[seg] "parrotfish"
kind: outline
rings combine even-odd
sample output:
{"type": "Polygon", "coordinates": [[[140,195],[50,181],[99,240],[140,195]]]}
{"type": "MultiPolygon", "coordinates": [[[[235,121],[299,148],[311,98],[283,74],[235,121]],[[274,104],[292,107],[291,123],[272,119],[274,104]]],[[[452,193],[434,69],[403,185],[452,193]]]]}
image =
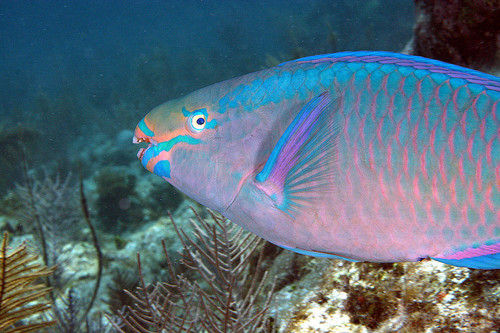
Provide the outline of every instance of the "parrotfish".
{"type": "Polygon", "coordinates": [[[430,258],[452,265],[485,269],[500,269],[500,172],[499,123],[500,79],[492,75],[431,59],[394,53],[359,51],[306,57],[209,86],[156,107],[138,123],[133,141],[149,143],[148,147],[139,149],[138,157],[146,169],[163,178],[188,196],[274,244],[302,254],[355,261],[388,262],[415,261],[430,258]]]}

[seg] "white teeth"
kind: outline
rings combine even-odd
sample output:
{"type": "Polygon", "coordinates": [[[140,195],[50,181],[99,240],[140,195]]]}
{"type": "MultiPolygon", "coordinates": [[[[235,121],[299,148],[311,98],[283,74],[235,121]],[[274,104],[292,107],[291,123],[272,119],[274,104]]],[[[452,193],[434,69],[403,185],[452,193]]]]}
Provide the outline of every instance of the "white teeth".
{"type": "Polygon", "coordinates": [[[136,144],[144,142],[148,142],[148,143],[150,142],[148,138],[138,138],[135,136],[134,136],[132,141],[135,145],[136,144]]]}
{"type": "Polygon", "coordinates": [[[142,159],[142,157],[144,153],[144,152],[146,149],[144,148],[140,148],[137,154],[138,159],[142,159]]]}

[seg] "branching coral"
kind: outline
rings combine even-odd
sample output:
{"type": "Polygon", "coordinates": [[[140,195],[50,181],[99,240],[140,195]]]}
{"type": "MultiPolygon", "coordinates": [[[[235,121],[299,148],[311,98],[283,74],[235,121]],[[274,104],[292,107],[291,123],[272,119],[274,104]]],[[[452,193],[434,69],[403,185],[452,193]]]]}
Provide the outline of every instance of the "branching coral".
{"type": "MultiPolygon", "coordinates": [[[[16,192],[20,200],[22,207],[19,211],[21,220],[27,225],[36,225],[36,215],[44,220],[41,226],[45,235],[51,239],[49,243],[51,247],[56,247],[73,240],[75,236],[81,234],[77,232],[79,223],[81,217],[78,206],[76,187],[71,182],[71,175],[64,177],[58,175],[51,177],[46,170],[41,177],[35,177],[28,175],[24,184],[18,184],[16,188],[16,192]],[[68,232],[61,233],[61,229],[68,232]]],[[[53,249],[46,249],[49,253],[53,249]]],[[[53,258],[48,258],[49,262],[53,258]]]]}
{"type": "MultiPolygon", "coordinates": [[[[211,224],[197,215],[197,221],[192,223],[196,238],[190,238],[181,230],[177,229],[184,246],[183,262],[186,266],[195,269],[202,277],[207,286],[206,288],[196,284],[200,293],[201,305],[204,315],[201,320],[203,328],[209,331],[220,332],[253,332],[258,330],[263,323],[264,316],[273,291],[268,292],[266,297],[263,301],[264,306],[261,311],[255,307],[257,298],[263,291],[266,274],[260,280],[253,277],[259,276],[260,272],[255,270],[254,275],[247,274],[251,257],[261,241],[256,235],[245,232],[242,228],[221,217],[210,213],[215,224],[211,224]],[[247,290],[243,287],[247,285],[247,281],[251,281],[247,290]]],[[[260,268],[260,259],[256,266],[260,268]]]]}
{"type": "MultiPolygon", "coordinates": [[[[198,332],[202,330],[212,332],[256,332],[262,329],[266,320],[266,314],[273,291],[272,287],[265,291],[264,283],[267,274],[261,275],[258,270],[249,273],[250,260],[261,242],[257,236],[250,234],[222,217],[211,213],[212,223],[195,214],[197,220],[191,220],[195,236],[189,237],[172,221],[183,245],[181,268],[190,271],[193,277],[188,277],[184,274],[177,274],[166,250],[165,242],[163,246],[171,281],[146,284],[141,270],[140,257],[138,257],[140,280],[140,286],[135,291],[127,293],[137,302],[132,306],[127,306],[125,310],[116,314],[120,319],[115,320],[114,326],[122,332],[127,329],[137,332],[198,332]]],[[[256,266],[260,266],[261,254],[256,266]]]]}

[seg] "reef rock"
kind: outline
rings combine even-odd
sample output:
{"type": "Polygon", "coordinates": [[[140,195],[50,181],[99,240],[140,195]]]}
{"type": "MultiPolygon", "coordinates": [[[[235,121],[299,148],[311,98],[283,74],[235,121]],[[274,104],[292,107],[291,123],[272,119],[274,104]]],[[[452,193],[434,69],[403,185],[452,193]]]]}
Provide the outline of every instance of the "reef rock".
{"type": "MultiPolygon", "coordinates": [[[[307,265],[310,273],[277,291],[270,309],[270,314],[275,320],[278,332],[483,332],[498,332],[500,328],[500,271],[475,270],[449,266],[433,261],[426,261],[418,263],[379,264],[367,263],[350,263],[338,260],[319,259],[314,258],[307,265]]],[[[286,256],[294,255],[284,251],[274,262],[278,267],[289,260],[286,256]]]]}
{"type": "Polygon", "coordinates": [[[500,7],[498,1],[480,0],[453,0],[447,1],[425,0],[415,0],[418,11],[413,39],[405,52],[485,71],[491,71],[500,66],[500,7]]]}

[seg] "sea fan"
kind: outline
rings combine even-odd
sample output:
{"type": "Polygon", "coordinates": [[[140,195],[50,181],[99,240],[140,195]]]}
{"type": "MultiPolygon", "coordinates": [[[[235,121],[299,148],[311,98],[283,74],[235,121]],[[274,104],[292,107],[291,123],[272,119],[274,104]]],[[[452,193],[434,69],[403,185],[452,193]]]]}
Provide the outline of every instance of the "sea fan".
{"type": "Polygon", "coordinates": [[[182,263],[200,274],[207,288],[195,282],[200,294],[201,308],[204,314],[201,318],[202,327],[209,332],[257,332],[264,324],[265,315],[272,295],[273,288],[264,294],[263,289],[267,274],[261,275],[259,269],[262,255],[262,251],[256,266],[257,270],[253,274],[249,274],[250,259],[256,250],[263,241],[256,235],[246,232],[239,226],[220,216],[210,212],[214,223],[209,223],[193,210],[196,216],[196,221],[191,220],[195,235],[194,239],[175,226],[184,247],[182,263]],[[257,297],[261,294],[265,295],[262,309],[258,308],[256,304],[257,297]]]}
{"type": "MultiPolygon", "coordinates": [[[[126,292],[135,299],[136,304],[117,314],[119,320],[115,320],[114,326],[122,332],[130,331],[135,332],[191,332],[207,331],[212,332],[257,332],[263,328],[269,303],[273,292],[273,286],[264,292],[264,282],[267,276],[258,270],[249,273],[250,257],[254,256],[262,241],[256,236],[249,233],[222,217],[210,212],[213,222],[209,222],[195,213],[196,219],[191,221],[194,231],[194,237],[190,237],[178,228],[171,216],[172,222],[183,245],[181,265],[184,270],[188,270],[190,275],[197,276],[202,279],[187,278],[183,275],[177,275],[163,243],[164,250],[170,275],[170,281],[148,285],[144,284],[139,255],[138,258],[141,286],[133,292],[126,292]],[[260,295],[261,307],[257,306],[257,299],[260,295]]],[[[260,266],[262,251],[259,256],[257,267],[260,266]]]]}
{"type": "Polygon", "coordinates": [[[199,303],[198,296],[194,287],[188,280],[180,276],[176,276],[172,263],[168,256],[164,242],[162,242],[164,251],[169,267],[171,282],[158,282],[154,284],[145,284],[142,272],[140,256],[137,256],[140,280],[140,285],[133,292],[129,291],[124,291],[133,299],[134,305],[128,306],[122,311],[116,314],[119,320],[111,320],[113,326],[121,332],[198,332],[199,303]]]}
{"type": "Polygon", "coordinates": [[[87,317],[96,300],[102,273],[102,255],[95,228],[92,225],[83,186],[83,182],[81,172],[79,179],[80,208],[78,204],[77,188],[71,180],[71,175],[61,178],[60,176],[50,177],[46,171],[41,178],[33,177],[28,174],[28,166],[25,158],[23,165],[25,184],[17,186],[16,191],[22,205],[21,218],[29,225],[34,225],[35,231],[41,252],[43,261],[46,266],[57,265],[57,270],[46,281],[48,286],[54,288],[55,292],[50,289],[49,296],[53,305],[51,313],[52,317],[57,319],[59,330],[63,332],[71,332],[79,330],[88,318],[87,317]],[[61,258],[61,250],[63,245],[71,241],[73,236],[80,234],[81,211],[83,214],[84,220],[91,234],[97,257],[97,274],[93,293],[89,300],[82,300],[76,291],[71,289],[66,297],[62,297],[61,302],[57,302],[57,294],[65,290],[69,282],[68,278],[63,278],[63,274],[66,264],[61,258]],[[88,305],[84,307],[84,301],[88,301],[88,305]]]}
{"type": "Polygon", "coordinates": [[[51,308],[46,298],[50,291],[50,288],[37,282],[41,278],[46,277],[53,273],[54,269],[46,267],[37,263],[37,256],[28,254],[25,244],[18,247],[12,252],[8,254],[8,236],[5,232],[0,251],[0,331],[8,333],[19,332],[28,332],[38,330],[55,324],[55,321],[39,321],[27,324],[23,324],[21,321],[33,315],[43,313],[51,308]]]}
{"type": "Polygon", "coordinates": [[[61,264],[57,261],[57,254],[63,245],[75,239],[71,238],[81,234],[79,231],[81,218],[77,194],[77,187],[73,185],[71,173],[65,177],[58,175],[51,177],[46,169],[41,176],[37,177],[28,174],[26,169],[25,176],[25,184],[17,184],[16,192],[22,207],[19,211],[21,221],[27,226],[33,226],[40,229],[35,234],[40,237],[42,232],[45,238],[43,242],[46,243],[47,248],[41,250],[46,252],[47,265],[61,264]],[[41,220],[38,226],[37,219],[41,220]],[[62,234],[61,230],[67,231],[62,234]]]}

